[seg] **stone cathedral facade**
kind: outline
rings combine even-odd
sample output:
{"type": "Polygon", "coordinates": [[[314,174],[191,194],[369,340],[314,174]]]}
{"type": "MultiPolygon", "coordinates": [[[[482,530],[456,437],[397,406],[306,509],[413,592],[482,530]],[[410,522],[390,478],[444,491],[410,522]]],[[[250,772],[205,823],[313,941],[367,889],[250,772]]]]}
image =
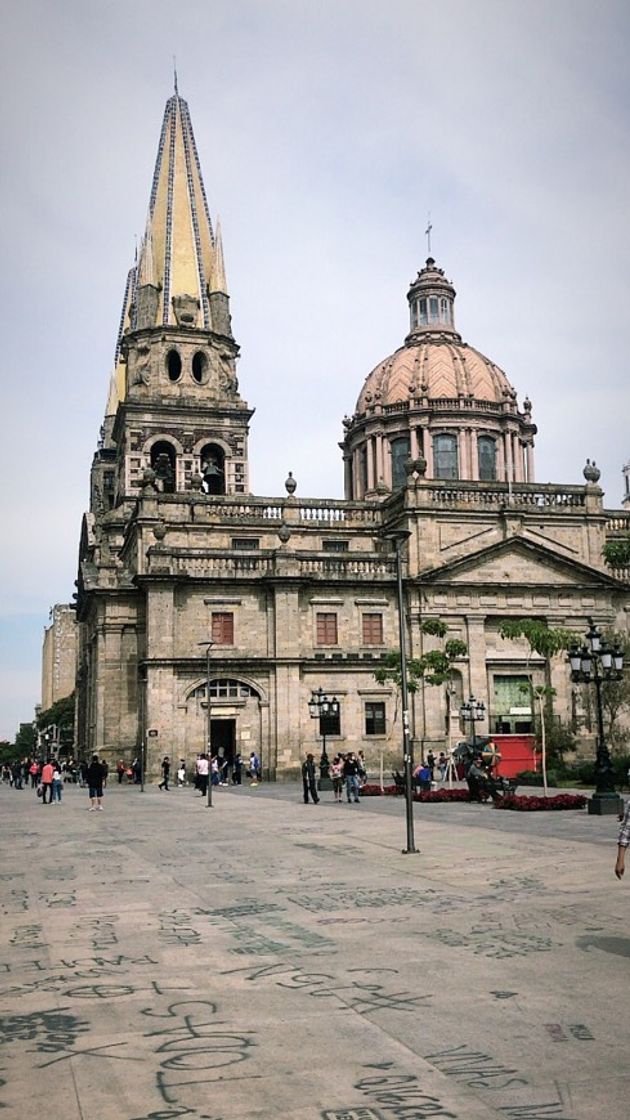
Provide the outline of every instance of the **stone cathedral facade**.
{"type": "MultiPolygon", "coordinates": [[[[455,665],[450,688],[425,688],[412,696],[411,727],[417,755],[461,736],[456,710],[471,693],[486,704],[489,722],[477,732],[517,734],[531,730],[532,717],[520,687],[530,670],[542,681],[544,666],[521,644],[502,641],[497,630],[505,617],[536,616],[583,632],[590,617],[603,627],[627,628],[628,584],[605,568],[601,551],[607,536],[628,530],[630,510],[606,511],[596,469],[587,468],[585,485],[536,485],[531,402],[519,400],[505,373],[457,334],[454,288],[431,257],[408,289],[409,331],[401,346],[369,373],[343,426],[344,500],[302,499],[290,474],[281,497],[256,496],[247,452],[252,409],[244,398],[234,370],[239,347],[233,336],[220,230],[213,228],[187,104],[176,91],[166,105],[151,193],[146,231],[127,282],[107,409],[91,472],[90,507],[82,522],[77,590],[77,746],[82,753],[97,751],[111,762],[147,751],[148,774],[156,774],[163,754],[192,761],[206,748],[209,699],[212,750],[228,756],[258,752],[267,777],[294,776],[305,751],[319,753],[324,732],[329,752],[363,749],[372,768],[383,754],[387,767],[399,761],[401,736],[395,689],[377,683],[373,671],[386,651],[399,647],[396,566],[387,531],[404,528],[410,535],[404,554],[404,626],[408,656],[417,656],[432,642],[421,630],[423,620],[441,618],[469,652],[455,665]],[[308,700],[319,687],[339,700],[339,716],[324,723],[309,716],[308,700]]],[[[565,663],[551,666],[557,709],[588,743],[591,730],[565,663]]]]}

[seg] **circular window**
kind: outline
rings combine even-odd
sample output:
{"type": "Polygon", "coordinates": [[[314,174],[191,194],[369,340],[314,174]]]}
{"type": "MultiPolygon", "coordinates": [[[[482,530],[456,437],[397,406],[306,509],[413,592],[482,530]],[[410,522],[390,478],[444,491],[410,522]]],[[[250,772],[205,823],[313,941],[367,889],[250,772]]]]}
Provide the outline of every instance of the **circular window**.
{"type": "Polygon", "coordinates": [[[192,362],[192,376],[197,383],[202,383],[204,379],[207,364],[207,360],[205,354],[199,351],[194,354],[192,362]]]}
{"type": "Polygon", "coordinates": [[[169,379],[173,382],[176,382],[180,378],[182,370],[182,362],[178,350],[170,350],[167,355],[167,371],[169,379]]]}

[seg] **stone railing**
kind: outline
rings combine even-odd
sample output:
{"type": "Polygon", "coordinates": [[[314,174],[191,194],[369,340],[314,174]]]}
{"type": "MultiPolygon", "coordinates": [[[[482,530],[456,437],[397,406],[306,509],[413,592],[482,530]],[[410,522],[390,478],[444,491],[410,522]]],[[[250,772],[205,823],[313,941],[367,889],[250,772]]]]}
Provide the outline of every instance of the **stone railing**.
{"type": "Polygon", "coordinates": [[[338,524],[362,526],[378,523],[381,517],[379,504],[372,502],[350,502],[340,499],[276,499],[234,496],[208,497],[202,496],[194,501],[195,520],[200,522],[221,521],[232,521],[242,525],[245,521],[251,524],[275,522],[279,524],[283,519],[301,523],[331,525],[338,524]]]}
{"type": "Polygon", "coordinates": [[[506,483],[426,481],[417,486],[417,504],[422,505],[486,508],[494,509],[503,508],[507,510],[550,509],[573,512],[584,509],[586,502],[586,488],[582,486],[560,486],[551,484],[539,485],[532,483],[515,483],[511,487],[506,483]]]}
{"type": "Polygon", "coordinates": [[[605,528],[606,534],[612,536],[619,534],[624,535],[630,533],[630,512],[625,511],[604,511],[606,517],[605,528]]]}
{"type": "Polygon", "coordinates": [[[241,555],[226,551],[210,553],[197,550],[173,550],[153,547],[148,554],[146,574],[150,575],[177,576],[229,579],[250,579],[278,575],[316,579],[346,579],[371,581],[378,578],[393,579],[395,575],[395,559],[391,557],[351,553],[328,556],[290,553],[285,551],[241,555]]]}

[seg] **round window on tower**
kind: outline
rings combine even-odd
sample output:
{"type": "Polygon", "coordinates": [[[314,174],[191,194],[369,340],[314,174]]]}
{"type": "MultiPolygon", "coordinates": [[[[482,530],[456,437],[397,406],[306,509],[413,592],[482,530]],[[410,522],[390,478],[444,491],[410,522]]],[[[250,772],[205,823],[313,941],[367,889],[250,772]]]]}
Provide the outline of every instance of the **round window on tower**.
{"type": "Polygon", "coordinates": [[[205,354],[198,350],[194,355],[192,361],[192,375],[195,381],[200,384],[204,382],[207,366],[207,359],[205,354]]]}
{"type": "Polygon", "coordinates": [[[168,352],[166,360],[167,373],[170,381],[174,382],[178,381],[181,376],[182,368],[182,363],[180,355],[178,351],[173,349],[168,352]]]}

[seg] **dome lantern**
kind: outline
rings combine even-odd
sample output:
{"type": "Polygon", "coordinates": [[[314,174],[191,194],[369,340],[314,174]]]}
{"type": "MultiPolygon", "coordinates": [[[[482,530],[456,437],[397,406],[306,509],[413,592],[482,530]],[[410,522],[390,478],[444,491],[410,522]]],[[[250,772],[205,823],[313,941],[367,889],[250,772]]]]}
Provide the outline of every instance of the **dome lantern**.
{"type": "Polygon", "coordinates": [[[454,323],[454,303],[456,292],[451,283],[445,278],[444,271],[437,266],[434,258],[428,257],[424,268],[418,272],[417,277],[411,284],[407,296],[410,312],[410,330],[409,339],[433,332],[452,335],[458,337],[454,323]]]}

